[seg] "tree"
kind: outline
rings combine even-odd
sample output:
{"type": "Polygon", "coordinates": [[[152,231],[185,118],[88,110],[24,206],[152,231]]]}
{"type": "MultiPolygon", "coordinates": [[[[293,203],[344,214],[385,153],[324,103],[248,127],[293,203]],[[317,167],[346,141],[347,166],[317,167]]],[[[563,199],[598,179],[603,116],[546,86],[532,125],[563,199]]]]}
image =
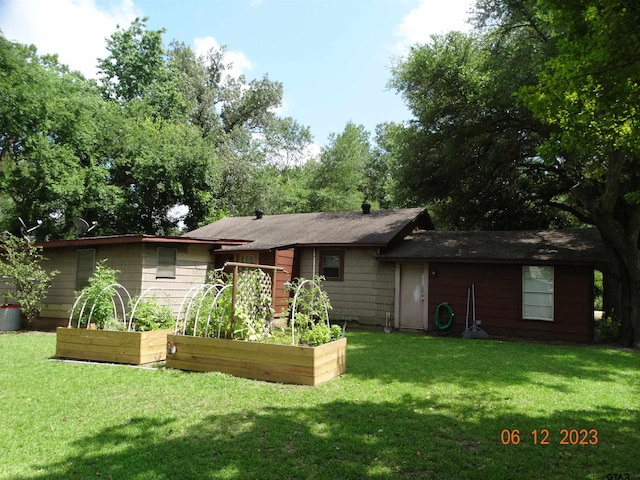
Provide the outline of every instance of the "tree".
{"type": "Polygon", "coordinates": [[[82,209],[82,205],[117,203],[118,192],[103,181],[108,175],[107,164],[100,159],[101,143],[98,139],[105,130],[102,121],[108,110],[95,87],[78,74],[59,64],[55,56],[38,56],[35,48],[12,43],[0,35],[0,150],[0,190],[4,193],[3,212],[10,216],[4,222],[13,226],[12,231],[16,234],[19,228],[17,217],[32,220],[41,219],[44,225],[37,232],[39,236],[59,235],[73,216],[82,209]]]}
{"type": "Polygon", "coordinates": [[[445,212],[452,206],[464,215],[472,211],[471,223],[466,218],[455,226],[502,228],[528,228],[566,225],[569,221],[594,224],[599,230],[614,262],[608,276],[605,303],[622,322],[623,344],[640,344],[640,184],[638,180],[638,134],[635,124],[636,106],[640,102],[638,40],[635,26],[640,15],[640,6],[630,1],[607,2],[596,0],[565,2],[558,0],[485,0],[478,2],[476,19],[479,30],[472,35],[450,34],[414,48],[408,58],[396,64],[392,85],[403,93],[416,119],[388,133],[386,147],[392,153],[395,181],[400,197],[408,198],[412,190],[416,198],[441,202],[445,212]]]}
{"type": "Polygon", "coordinates": [[[104,96],[130,108],[140,109],[142,114],[147,113],[163,119],[185,119],[187,106],[179,87],[179,80],[168,64],[168,57],[163,45],[163,30],[147,30],[146,25],[148,17],[135,19],[127,29],[119,29],[106,40],[109,55],[98,62],[100,81],[104,96]]]}
{"type": "Polygon", "coordinates": [[[613,311],[614,317],[622,321],[622,339],[624,343],[640,345],[640,170],[640,134],[637,123],[640,100],[640,36],[637,27],[640,16],[640,5],[634,1],[609,2],[598,0],[571,2],[544,0],[533,6],[536,18],[546,19],[550,39],[556,46],[558,54],[548,59],[536,85],[522,90],[521,97],[539,118],[554,128],[553,134],[545,141],[540,150],[547,171],[552,171],[568,180],[570,196],[564,207],[583,220],[593,224],[598,228],[613,260],[613,267],[607,281],[607,307],[613,311]]]}
{"type": "Polygon", "coordinates": [[[403,94],[414,116],[407,126],[389,125],[383,135],[381,147],[387,154],[393,174],[394,202],[401,205],[428,205],[443,222],[441,228],[492,229],[544,228],[550,225],[563,226],[568,223],[566,217],[545,207],[548,197],[554,193],[530,188],[538,179],[538,162],[536,149],[549,130],[543,123],[533,118],[531,112],[519,105],[513,95],[516,90],[535,81],[535,65],[540,63],[535,52],[541,48],[529,39],[513,38],[498,44],[491,36],[453,32],[443,36],[435,36],[429,44],[413,46],[408,57],[395,65],[390,85],[403,94]]]}
{"type": "Polygon", "coordinates": [[[199,58],[192,49],[179,42],[173,42],[169,54],[169,66],[179,79],[180,91],[187,102],[190,122],[200,127],[203,136],[214,145],[217,156],[216,189],[211,190],[212,214],[201,221],[215,220],[215,215],[223,214],[242,215],[252,214],[257,208],[276,214],[281,206],[279,200],[280,176],[283,170],[302,161],[305,149],[311,141],[310,130],[290,117],[280,117],[276,113],[282,102],[282,83],[272,81],[266,76],[259,80],[247,81],[243,75],[236,78],[229,75],[231,65],[225,62],[225,47],[211,50],[199,58]]]}
{"type": "Polygon", "coordinates": [[[315,162],[311,168],[310,191],[310,204],[312,211],[334,211],[358,209],[363,201],[367,200],[367,184],[365,174],[366,166],[370,164],[372,156],[368,133],[363,126],[348,122],[340,134],[330,134],[328,146],[323,149],[319,161],[315,162]]]}

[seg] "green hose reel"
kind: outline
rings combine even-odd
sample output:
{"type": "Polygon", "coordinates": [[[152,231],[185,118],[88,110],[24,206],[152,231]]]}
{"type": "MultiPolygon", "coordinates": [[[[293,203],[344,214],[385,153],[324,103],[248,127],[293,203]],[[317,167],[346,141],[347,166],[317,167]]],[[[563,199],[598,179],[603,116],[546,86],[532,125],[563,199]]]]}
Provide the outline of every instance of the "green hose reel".
{"type": "Polygon", "coordinates": [[[454,322],[455,314],[452,308],[448,302],[441,302],[437,307],[435,313],[435,323],[436,327],[439,331],[447,333],[452,330],[454,322]],[[440,312],[443,310],[443,313],[440,312]]]}

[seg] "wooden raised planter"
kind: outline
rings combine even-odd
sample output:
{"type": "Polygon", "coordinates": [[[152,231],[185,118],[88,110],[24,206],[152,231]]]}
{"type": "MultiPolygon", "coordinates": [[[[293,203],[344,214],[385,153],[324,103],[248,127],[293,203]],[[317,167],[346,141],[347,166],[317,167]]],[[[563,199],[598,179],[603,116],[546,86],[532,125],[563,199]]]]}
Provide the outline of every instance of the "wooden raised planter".
{"type": "Polygon", "coordinates": [[[148,363],[157,362],[165,360],[167,351],[167,334],[174,330],[159,330],[142,332],[114,331],[79,328],[58,327],[56,333],[56,357],[74,359],[139,365],[148,363]]]}
{"type": "Polygon", "coordinates": [[[169,334],[167,338],[167,342],[174,342],[176,350],[174,354],[166,354],[166,367],[192,371],[216,371],[246,378],[285,383],[316,386],[344,373],[346,369],[346,353],[347,339],[343,338],[329,343],[314,347],[290,345],[270,344],[169,334]]]}

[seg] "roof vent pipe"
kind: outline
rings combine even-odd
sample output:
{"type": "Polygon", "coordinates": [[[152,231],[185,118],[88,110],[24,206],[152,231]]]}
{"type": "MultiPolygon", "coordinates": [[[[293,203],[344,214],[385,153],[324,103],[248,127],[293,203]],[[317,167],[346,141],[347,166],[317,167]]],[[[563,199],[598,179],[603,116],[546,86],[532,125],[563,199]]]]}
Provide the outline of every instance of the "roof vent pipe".
{"type": "Polygon", "coordinates": [[[371,210],[371,206],[369,203],[365,202],[363,202],[361,206],[363,215],[364,214],[369,214],[371,210]]]}
{"type": "Polygon", "coordinates": [[[261,219],[263,217],[264,213],[262,210],[258,209],[256,209],[255,212],[256,219],[261,219]]]}

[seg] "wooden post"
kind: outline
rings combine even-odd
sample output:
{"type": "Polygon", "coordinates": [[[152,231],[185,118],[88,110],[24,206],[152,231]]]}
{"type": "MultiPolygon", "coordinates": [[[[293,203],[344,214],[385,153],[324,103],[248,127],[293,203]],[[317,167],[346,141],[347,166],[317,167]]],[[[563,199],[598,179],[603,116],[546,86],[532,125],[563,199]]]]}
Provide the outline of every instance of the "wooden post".
{"type": "Polygon", "coordinates": [[[235,307],[236,301],[237,277],[238,275],[238,266],[237,263],[234,267],[233,273],[232,294],[231,314],[230,323],[230,331],[231,337],[233,340],[234,324],[235,307]]]}

